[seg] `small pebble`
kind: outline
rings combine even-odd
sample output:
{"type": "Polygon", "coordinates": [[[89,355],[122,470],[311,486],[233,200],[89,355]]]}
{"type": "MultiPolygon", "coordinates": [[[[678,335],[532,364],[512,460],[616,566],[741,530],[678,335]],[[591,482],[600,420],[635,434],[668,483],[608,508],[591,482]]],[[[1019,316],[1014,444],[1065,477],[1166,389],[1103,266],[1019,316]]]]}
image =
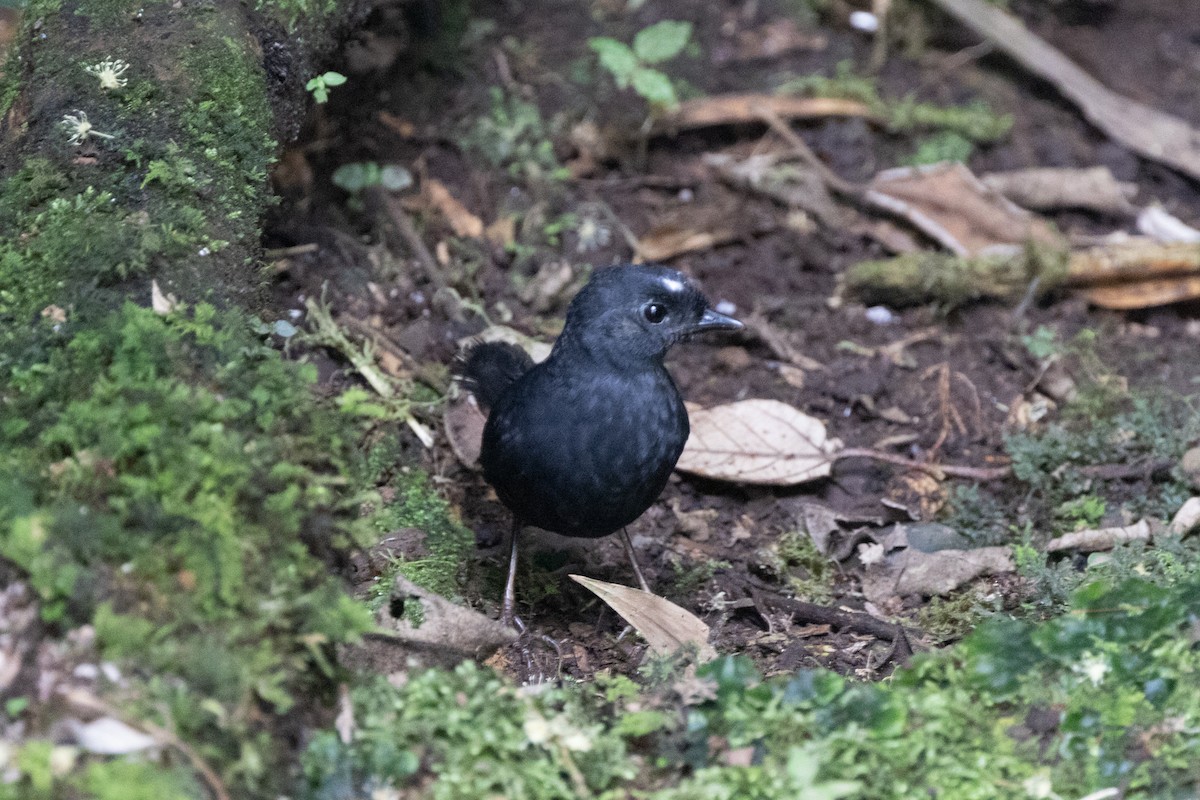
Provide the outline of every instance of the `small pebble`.
{"type": "Polygon", "coordinates": [[[896,322],[896,315],[892,310],[884,306],[873,306],[866,309],[865,314],[867,320],[876,325],[888,325],[896,322]]]}
{"type": "Polygon", "coordinates": [[[715,309],[717,312],[725,315],[735,315],[737,311],[737,305],[727,300],[721,300],[716,304],[715,309]]]}
{"type": "Polygon", "coordinates": [[[878,18],[875,14],[865,11],[859,10],[851,13],[849,19],[851,27],[857,30],[870,33],[876,32],[879,27],[879,22],[878,18]]]}

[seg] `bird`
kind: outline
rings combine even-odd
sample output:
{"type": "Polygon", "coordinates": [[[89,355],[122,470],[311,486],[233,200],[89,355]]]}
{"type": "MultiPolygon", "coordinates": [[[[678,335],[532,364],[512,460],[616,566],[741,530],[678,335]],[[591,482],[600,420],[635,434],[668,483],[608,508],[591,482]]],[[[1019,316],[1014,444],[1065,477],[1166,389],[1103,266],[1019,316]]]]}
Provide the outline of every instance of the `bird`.
{"type": "Polygon", "coordinates": [[[741,330],[744,324],[713,309],[699,287],[682,272],[655,264],[614,266],[597,270],[569,304],[563,328],[546,360],[536,364],[520,346],[499,342],[477,342],[462,355],[457,373],[461,383],[487,414],[479,458],[484,478],[513,517],[507,580],[501,608],[500,623],[514,625],[515,585],[519,532],[526,524],[571,537],[597,538],[619,532],[640,587],[649,592],[626,529],[660,496],[689,436],[688,414],[677,387],[663,363],[671,346],[698,333],[741,330]]]}

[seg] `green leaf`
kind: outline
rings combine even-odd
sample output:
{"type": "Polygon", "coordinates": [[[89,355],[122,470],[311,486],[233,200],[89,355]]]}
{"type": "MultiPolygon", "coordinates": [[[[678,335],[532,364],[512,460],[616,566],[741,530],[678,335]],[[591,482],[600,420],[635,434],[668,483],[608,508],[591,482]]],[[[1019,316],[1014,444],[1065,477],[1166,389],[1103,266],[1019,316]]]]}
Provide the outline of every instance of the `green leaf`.
{"type": "Polygon", "coordinates": [[[653,64],[672,59],[682,51],[691,36],[692,26],[690,22],[665,20],[641,30],[634,39],[633,51],[642,62],[653,64]]]}
{"type": "Polygon", "coordinates": [[[332,87],[344,84],[347,80],[346,76],[336,72],[331,71],[324,73],[321,77],[325,85],[328,87],[332,87]]]}
{"type": "Polygon", "coordinates": [[[597,37],[588,40],[589,47],[599,56],[601,64],[612,74],[620,89],[628,86],[631,76],[639,66],[637,57],[631,49],[623,43],[607,37],[597,37]]]}
{"type": "Polygon", "coordinates": [[[679,104],[674,88],[666,75],[654,69],[640,67],[632,74],[631,83],[635,91],[651,104],[670,108],[679,104]]]}

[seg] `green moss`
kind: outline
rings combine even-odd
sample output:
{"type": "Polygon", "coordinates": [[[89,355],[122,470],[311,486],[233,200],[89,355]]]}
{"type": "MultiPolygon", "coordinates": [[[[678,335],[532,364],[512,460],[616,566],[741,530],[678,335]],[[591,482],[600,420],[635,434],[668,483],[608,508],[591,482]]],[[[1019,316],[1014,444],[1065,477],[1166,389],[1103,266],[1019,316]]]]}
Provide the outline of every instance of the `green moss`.
{"type": "Polygon", "coordinates": [[[10,476],[0,491],[0,554],[26,572],[47,619],[69,625],[93,622],[103,657],[133,662],[130,711],[200,743],[244,797],[277,785],[280,773],[272,769],[286,744],[258,733],[263,708],[284,712],[300,697],[320,697],[332,672],[327,650],[371,626],[368,611],[350,599],[312,549],[346,548],[370,532],[338,498],[339,476],[353,470],[356,429],[342,415],[316,404],[309,389],[316,372],[309,366],[285,362],[257,337],[249,319],[203,306],[167,317],[129,305],[87,327],[46,322],[16,330],[18,345],[0,366],[0,474],[10,476]]]}
{"type": "Polygon", "coordinates": [[[825,602],[831,598],[836,567],[832,561],[818,551],[810,536],[805,531],[792,531],[783,535],[778,541],[777,552],[783,563],[788,585],[800,598],[810,602],[825,602]]]}
{"type": "Polygon", "coordinates": [[[85,17],[97,28],[101,30],[119,30],[123,24],[133,19],[137,12],[147,4],[142,0],[73,0],[74,13],[80,16],[85,17]]]}
{"type": "Polygon", "coordinates": [[[677,659],[648,666],[654,674],[640,686],[627,678],[599,679],[594,685],[552,684],[526,693],[473,664],[411,676],[402,687],[375,678],[353,692],[356,732],[347,745],[331,730],[316,736],[306,757],[304,797],[357,796],[374,787],[416,798],[486,797],[558,798],[639,796],[652,800],[695,798],[782,800],[804,797],[904,800],[919,796],[996,800],[1017,796],[1080,797],[1106,787],[1120,774],[1128,798],[1192,796],[1198,783],[1193,764],[1200,745],[1200,697],[1194,690],[1200,652],[1186,637],[1200,608],[1200,585],[1194,577],[1167,589],[1138,581],[1093,584],[1074,594],[1071,614],[1036,626],[1002,618],[986,621],[955,650],[919,656],[888,683],[862,684],[820,669],[765,679],[745,657],[723,657],[701,666],[687,679],[677,659]],[[1028,732],[1023,723],[1032,714],[1053,713],[1056,724],[1028,732]],[[734,755],[753,758],[750,766],[730,766],[734,755]]]}
{"type": "Polygon", "coordinates": [[[547,686],[536,694],[521,692],[489,670],[468,662],[451,672],[432,670],[413,677],[399,690],[382,679],[372,679],[354,691],[356,731],[353,744],[344,746],[332,732],[321,734],[311,746],[305,760],[306,788],[301,797],[360,796],[370,785],[400,788],[425,783],[422,772],[437,780],[418,796],[449,800],[500,796],[536,800],[624,796],[619,783],[633,774],[621,737],[602,731],[594,721],[594,704],[577,688],[562,690],[547,686]]]}
{"type": "MultiPolygon", "coordinates": [[[[452,515],[447,502],[432,489],[425,474],[417,470],[403,469],[397,473],[392,482],[396,495],[393,502],[383,507],[374,519],[375,527],[382,533],[406,527],[416,528],[424,532],[428,555],[422,558],[397,563],[396,569],[410,580],[425,588],[447,597],[455,597],[460,594],[464,576],[464,571],[474,544],[474,534],[452,515]]],[[[386,579],[381,585],[391,585],[386,579]]]]}
{"type": "MultiPolygon", "coordinates": [[[[921,102],[910,96],[897,100],[886,99],[881,95],[874,79],[856,73],[852,61],[838,62],[834,76],[811,75],[793,79],[782,86],[780,92],[850,99],[863,103],[888,122],[894,131],[934,130],[956,134],[968,143],[995,141],[1004,137],[1012,127],[1012,116],[996,114],[984,101],[977,100],[962,106],[942,106],[921,102]]],[[[962,153],[962,144],[955,144],[955,153],[962,153]]]]}

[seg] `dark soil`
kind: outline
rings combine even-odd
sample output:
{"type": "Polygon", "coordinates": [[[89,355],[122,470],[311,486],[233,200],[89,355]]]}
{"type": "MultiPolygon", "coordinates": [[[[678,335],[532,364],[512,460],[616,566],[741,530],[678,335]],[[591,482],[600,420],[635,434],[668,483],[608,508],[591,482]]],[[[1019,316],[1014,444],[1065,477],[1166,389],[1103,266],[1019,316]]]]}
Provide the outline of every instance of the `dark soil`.
{"type": "MultiPolygon", "coordinates": [[[[357,161],[403,164],[421,180],[436,179],[485,224],[518,213],[518,253],[476,241],[453,240],[445,218],[412,208],[426,246],[452,254],[446,277],[466,297],[475,292],[489,311],[502,302],[512,313],[512,327],[549,339],[570,292],[536,304],[520,292],[549,261],[598,266],[632,257],[613,217],[639,237],[663,223],[715,220],[737,232],[733,242],[672,258],[671,265],[697,277],[713,301],[733,303],[739,316],[760,315],[822,369],[805,369],[802,389],[785,379],[778,352],[754,334],[678,347],[668,362],[686,398],[705,406],[749,397],[778,398],[820,419],[849,447],[880,447],[912,459],[981,466],[1003,463],[1006,416],[1040,376],[1017,337],[1045,324],[1067,339],[1082,329],[1096,329],[1107,368],[1138,385],[1186,395],[1194,391],[1197,335],[1193,308],[1166,308],[1123,314],[1095,310],[1066,294],[1018,309],[980,303],[944,314],[927,307],[898,310],[888,325],[869,321],[861,304],[830,302],[845,267],[884,252],[859,234],[810,224],[788,226],[786,208],[722,185],[701,161],[706,153],[765,151],[781,144],[764,126],[734,126],[659,138],[604,154],[596,168],[564,182],[533,181],[462,147],[463,133],[492,108],[491,86],[538,106],[559,161],[581,157],[569,131],[583,119],[635,136],[645,105],[597,72],[586,39],[600,34],[627,41],[660,18],[692,20],[699,50],[664,67],[703,94],[771,90],[788,77],[833,72],[842,60],[867,71],[872,42],[846,25],[843,11],[800,19],[799,27],[822,44],[758,58],[734,59],[737,40],[787,16],[794,3],[652,0],[636,13],[618,13],[621,2],[508,2],[478,13],[495,22],[461,53],[417,48],[412,41],[436,39],[437,21],[412,12],[378,13],[358,39],[396,57],[358,74],[310,119],[308,137],[285,160],[276,181],[289,199],[273,225],[271,247],[319,246],[288,251],[277,293],[282,308],[302,308],[301,296],[326,295],[335,312],[367,323],[419,363],[447,364],[460,339],[484,327],[472,314],[446,314],[410,244],[385,221],[387,213],[370,195],[356,208],[329,180],[337,165],[357,161]],[[570,228],[557,246],[538,236],[538,227],[567,213],[601,220],[610,238],[589,251],[570,228]],[[911,339],[901,358],[886,358],[881,348],[911,339]],[[943,374],[951,391],[938,394],[943,374]]],[[[867,459],[846,459],[826,481],[790,489],[736,486],[679,475],[631,531],[655,590],[710,622],[718,650],[748,653],[770,671],[820,665],[869,678],[890,667],[892,641],[808,620],[748,599],[751,587],[786,595],[803,567],[778,568],[779,537],[797,530],[804,502],[825,503],[847,521],[846,530],[911,518],[883,502],[904,470],[867,459]],[[687,533],[673,511],[718,510],[707,539],[687,533]]],[[[884,95],[956,104],[980,97],[1016,120],[1003,142],[977,148],[968,165],[976,172],[1037,166],[1109,166],[1118,179],[1136,182],[1138,207],[1156,200],[1190,225],[1200,224],[1200,187],[1163,166],[1138,159],[1086,123],[1051,87],[1028,77],[1001,55],[964,50],[977,42],[965,31],[926,9],[929,37],[915,58],[893,51],[877,77],[884,95]]],[[[1194,3],[1154,0],[1133,4],[1066,0],[1012,4],[1031,27],[1118,93],[1200,123],[1200,17],[1194,3]]],[[[520,613],[527,626],[560,642],[562,654],[534,645],[515,646],[500,663],[519,676],[635,669],[643,648],[610,610],[565,576],[575,572],[628,585],[633,580],[617,539],[578,541],[530,533],[524,551],[533,568],[520,613]]],[[[442,436],[423,460],[484,546],[478,556],[491,594],[474,600],[494,614],[504,556],[499,542],[508,520],[478,474],[458,464],[442,436]]],[[[833,119],[792,126],[827,164],[845,179],[863,180],[914,152],[915,142],[859,121],[833,119]]],[[[863,609],[854,552],[831,569],[829,607],[863,609]]],[[[1130,228],[1130,220],[1067,212],[1050,217],[1063,231],[1094,234],[1130,228]]],[[[1013,506],[1021,487],[997,481],[981,488],[1013,506]]],[[[986,588],[1016,599],[1021,582],[1001,576],[986,588]]],[[[914,596],[892,611],[911,622],[926,600],[914,596]]],[[[1135,480],[1125,487],[1131,495],[1146,489],[1135,480]]]]}

